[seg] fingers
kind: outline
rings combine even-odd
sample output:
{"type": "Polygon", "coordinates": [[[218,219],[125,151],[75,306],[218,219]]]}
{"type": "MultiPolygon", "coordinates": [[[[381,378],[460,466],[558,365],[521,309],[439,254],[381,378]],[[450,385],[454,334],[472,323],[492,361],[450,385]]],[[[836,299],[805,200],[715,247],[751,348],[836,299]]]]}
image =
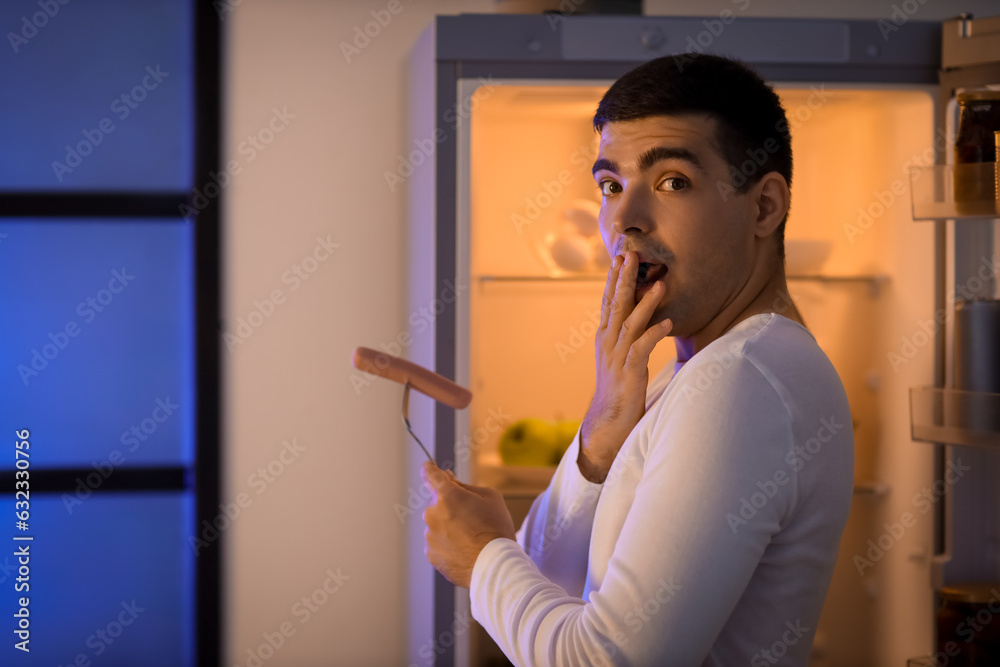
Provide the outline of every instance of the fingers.
{"type": "Polygon", "coordinates": [[[602,298],[601,327],[606,327],[609,320],[609,315],[612,309],[612,302],[618,281],[622,260],[622,256],[616,255],[613,259],[611,268],[609,269],[608,278],[602,298]]]}
{"type": "Polygon", "coordinates": [[[613,336],[610,344],[615,347],[623,338],[622,331],[627,318],[635,308],[635,287],[638,271],[637,254],[628,250],[625,254],[625,260],[618,274],[617,282],[612,300],[608,323],[608,329],[613,332],[619,332],[619,336],[613,336]]]}
{"type": "Polygon", "coordinates": [[[461,481],[454,475],[452,470],[447,471],[450,476],[450,480],[453,485],[481,496],[493,491],[493,488],[472,485],[461,481]]]}
{"type": "Polygon", "coordinates": [[[421,475],[427,485],[431,486],[438,494],[450,488],[459,487],[481,496],[493,491],[489,488],[472,485],[459,481],[452,470],[442,470],[435,464],[430,461],[425,461],[422,466],[421,471],[421,475]]]}
{"type": "MultiPolygon", "coordinates": [[[[624,320],[621,326],[617,342],[625,343],[626,347],[634,342],[645,330],[663,294],[665,287],[662,281],[658,280],[653,285],[643,296],[624,320]]],[[[634,287],[631,291],[631,297],[634,301],[634,287]]]]}
{"type": "Polygon", "coordinates": [[[667,319],[651,327],[642,334],[631,346],[625,361],[625,367],[634,370],[643,370],[648,368],[650,354],[660,340],[669,334],[672,329],[672,321],[667,319]]]}
{"type": "Polygon", "coordinates": [[[499,492],[492,488],[467,484],[456,479],[455,478],[455,483],[462,488],[481,497],[488,497],[499,492]]]}

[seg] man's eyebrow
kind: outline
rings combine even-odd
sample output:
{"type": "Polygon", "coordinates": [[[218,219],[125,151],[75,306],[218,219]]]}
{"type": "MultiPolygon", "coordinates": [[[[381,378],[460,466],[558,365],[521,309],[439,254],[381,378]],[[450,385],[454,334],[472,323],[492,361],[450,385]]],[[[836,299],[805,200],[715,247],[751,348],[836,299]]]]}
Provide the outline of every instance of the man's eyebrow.
{"type": "MultiPolygon", "coordinates": [[[[676,147],[656,146],[644,152],[639,158],[638,162],[640,171],[644,172],[661,160],[672,159],[684,161],[688,163],[703,174],[707,173],[699,158],[689,149],[676,147]]],[[[607,170],[616,174],[620,173],[618,163],[601,157],[593,164],[592,175],[601,170],[607,170]]]]}

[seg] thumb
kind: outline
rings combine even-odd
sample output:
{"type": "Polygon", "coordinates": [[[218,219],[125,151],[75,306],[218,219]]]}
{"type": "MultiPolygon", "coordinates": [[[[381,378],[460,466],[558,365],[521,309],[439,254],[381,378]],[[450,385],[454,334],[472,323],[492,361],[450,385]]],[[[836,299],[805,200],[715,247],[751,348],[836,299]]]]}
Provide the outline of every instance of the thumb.
{"type": "Polygon", "coordinates": [[[421,476],[425,482],[436,490],[440,489],[443,485],[455,479],[449,470],[447,474],[434,463],[427,461],[421,466],[421,476]]]}
{"type": "Polygon", "coordinates": [[[486,495],[491,489],[485,487],[468,484],[461,481],[454,477],[453,482],[465,490],[480,496],[486,495]]]}
{"type": "Polygon", "coordinates": [[[648,373],[649,358],[656,345],[673,330],[673,322],[668,318],[648,328],[631,346],[626,357],[626,369],[641,375],[648,373]]]}

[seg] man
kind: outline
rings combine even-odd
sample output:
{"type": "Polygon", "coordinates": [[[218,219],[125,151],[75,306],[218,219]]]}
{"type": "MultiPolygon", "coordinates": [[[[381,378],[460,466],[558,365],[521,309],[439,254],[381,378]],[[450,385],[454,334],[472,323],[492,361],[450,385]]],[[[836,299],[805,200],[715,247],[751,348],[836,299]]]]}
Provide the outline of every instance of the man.
{"type": "Polygon", "coordinates": [[[516,665],[805,665],[832,574],[854,487],[852,419],[842,383],[788,296],[784,275],[783,234],[790,202],[791,148],[787,123],[777,95],[759,76],[737,61],[704,55],[657,58],[624,75],[603,96],[593,120],[601,145],[592,173],[604,197],[599,219],[603,239],[612,257],[596,339],[596,390],[580,430],[548,485],[517,532],[498,492],[464,484],[427,462],[423,472],[436,497],[425,513],[428,560],[451,582],[470,589],[472,613],[516,665]],[[674,337],[678,360],[648,383],[649,351],[669,333],[674,337]]]}

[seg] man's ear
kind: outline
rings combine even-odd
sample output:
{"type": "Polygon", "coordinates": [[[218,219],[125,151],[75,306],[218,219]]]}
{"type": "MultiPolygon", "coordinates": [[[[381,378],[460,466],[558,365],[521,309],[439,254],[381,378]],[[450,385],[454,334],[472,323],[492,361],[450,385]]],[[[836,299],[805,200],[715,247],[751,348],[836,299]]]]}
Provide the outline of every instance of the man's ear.
{"type": "Polygon", "coordinates": [[[786,180],[780,173],[772,171],[764,175],[752,190],[757,215],[754,224],[755,236],[762,238],[772,234],[777,228],[788,211],[790,199],[790,192],[786,180]]]}

